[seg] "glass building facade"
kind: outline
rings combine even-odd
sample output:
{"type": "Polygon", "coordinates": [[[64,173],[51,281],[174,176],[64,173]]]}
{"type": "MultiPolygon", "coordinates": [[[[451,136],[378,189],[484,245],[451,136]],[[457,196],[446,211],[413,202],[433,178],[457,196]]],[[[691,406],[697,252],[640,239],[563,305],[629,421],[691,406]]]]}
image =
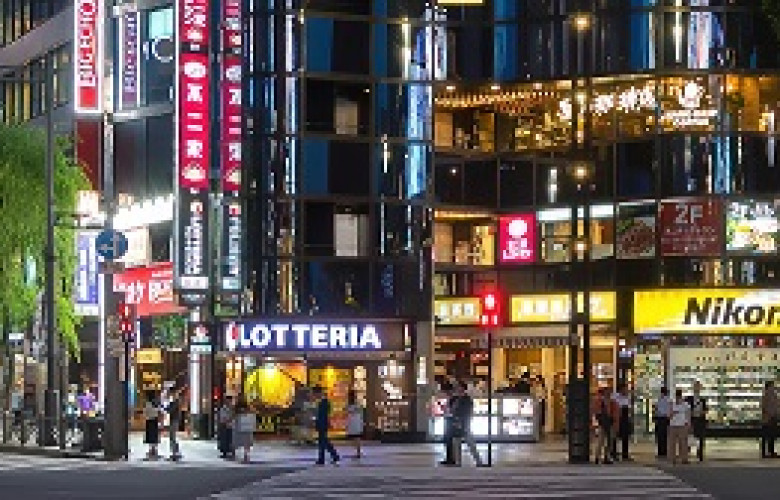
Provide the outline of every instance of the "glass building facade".
{"type": "MultiPolygon", "coordinates": [[[[251,54],[247,61],[248,143],[248,272],[255,313],[398,316],[435,324],[436,376],[457,375],[484,380],[487,372],[474,300],[486,290],[499,290],[505,314],[501,349],[493,349],[493,374],[502,382],[527,371],[544,377],[550,394],[546,430],[562,428],[568,372],[567,325],[557,317],[558,297],[582,287],[582,274],[576,272],[577,240],[587,233],[589,285],[594,292],[615,294],[615,302],[592,339],[595,384],[627,381],[636,388],[637,427],[646,430],[654,379],[689,387],[688,373],[702,373],[707,391],[716,385],[707,374],[748,372],[749,360],[738,370],[708,369],[704,360],[720,359],[719,349],[730,349],[729,359],[752,359],[758,347],[777,348],[775,336],[662,335],[660,340],[634,333],[634,293],[638,290],[676,287],[771,288],[779,271],[780,178],[777,138],[779,44],[759,1],[736,0],[486,0],[477,6],[427,1],[256,0],[249,2],[251,54]],[[713,245],[705,251],[673,251],[663,245],[664,206],[693,202],[714,207],[713,245]],[[519,218],[534,223],[531,259],[506,259],[504,222],[519,218]],[[588,170],[587,199],[572,171],[584,160],[588,170]],[[533,308],[534,320],[521,319],[533,308]]],[[[726,427],[751,423],[754,396],[730,395],[713,392],[713,420],[726,427]]],[[[748,380],[723,381],[749,394],[768,372],[748,380]]]]}

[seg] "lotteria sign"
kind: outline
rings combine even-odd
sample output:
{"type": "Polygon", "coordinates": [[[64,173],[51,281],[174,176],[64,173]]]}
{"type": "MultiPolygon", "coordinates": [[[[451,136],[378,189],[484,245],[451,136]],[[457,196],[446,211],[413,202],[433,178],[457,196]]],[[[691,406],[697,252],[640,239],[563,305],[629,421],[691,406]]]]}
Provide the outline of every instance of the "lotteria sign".
{"type": "Polygon", "coordinates": [[[74,108],[77,113],[99,113],[102,109],[102,56],[102,49],[103,39],[102,34],[103,20],[102,1],[96,0],[76,0],[74,12],[74,59],[75,63],[74,74],[75,79],[74,92],[74,108]]]}
{"type": "Polygon", "coordinates": [[[225,346],[228,351],[392,351],[404,349],[404,336],[403,325],[365,322],[318,322],[247,321],[226,323],[224,327],[225,346]]]}
{"type": "Polygon", "coordinates": [[[690,333],[727,335],[734,334],[780,334],[780,289],[712,288],[714,289],[672,289],[634,292],[634,329],[636,334],[681,334],[690,333]]]}

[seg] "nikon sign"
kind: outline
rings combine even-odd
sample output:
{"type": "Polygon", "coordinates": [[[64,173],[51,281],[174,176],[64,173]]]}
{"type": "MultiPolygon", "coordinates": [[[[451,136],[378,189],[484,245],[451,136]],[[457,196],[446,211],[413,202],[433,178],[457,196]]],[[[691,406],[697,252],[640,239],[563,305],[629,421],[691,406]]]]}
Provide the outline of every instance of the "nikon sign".
{"type": "Polygon", "coordinates": [[[404,350],[405,329],[403,324],[394,323],[355,321],[332,322],[298,321],[279,321],[248,320],[239,322],[229,322],[224,325],[224,334],[225,348],[229,351],[239,352],[256,351],[389,351],[404,350]]]}
{"type": "Polygon", "coordinates": [[[678,289],[643,291],[634,292],[634,330],[636,334],[683,334],[687,333],[724,335],[739,334],[780,334],[780,290],[733,288],[720,289],[678,289]]]}

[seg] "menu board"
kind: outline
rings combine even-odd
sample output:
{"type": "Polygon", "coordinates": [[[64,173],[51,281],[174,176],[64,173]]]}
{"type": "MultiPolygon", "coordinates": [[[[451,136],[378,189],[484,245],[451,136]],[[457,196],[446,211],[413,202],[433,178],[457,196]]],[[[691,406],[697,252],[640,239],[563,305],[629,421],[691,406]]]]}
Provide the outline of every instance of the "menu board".
{"type": "Polygon", "coordinates": [[[651,258],[655,256],[656,230],[656,204],[627,205],[620,205],[618,209],[618,221],[616,235],[617,259],[632,259],[651,258]]]}
{"type": "Polygon", "coordinates": [[[731,252],[755,255],[776,253],[778,249],[778,243],[780,235],[780,224],[778,220],[780,213],[780,200],[741,200],[728,203],[726,222],[726,245],[727,251],[731,252]]]}

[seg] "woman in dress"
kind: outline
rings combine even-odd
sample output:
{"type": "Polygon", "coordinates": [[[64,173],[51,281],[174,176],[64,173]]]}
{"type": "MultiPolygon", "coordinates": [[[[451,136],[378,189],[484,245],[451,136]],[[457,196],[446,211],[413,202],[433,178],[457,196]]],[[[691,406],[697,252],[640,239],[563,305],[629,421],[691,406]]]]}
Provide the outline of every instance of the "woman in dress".
{"type": "Polygon", "coordinates": [[[147,459],[152,460],[159,458],[157,446],[159,445],[159,429],[160,409],[157,402],[155,393],[151,391],[146,394],[147,401],[144,408],[145,430],[145,437],[144,442],[150,446],[147,454],[147,459]]]}
{"type": "Polygon", "coordinates": [[[246,402],[245,398],[241,396],[236,406],[235,411],[234,449],[244,448],[243,463],[249,463],[249,455],[253,442],[254,432],[256,423],[254,415],[246,402]]]}
{"type": "Polygon", "coordinates": [[[357,401],[355,390],[350,390],[348,394],[347,418],[346,427],[347,438],[354,443],[356,453],[355,458],[361,458],[362,454],[361,447],[361,441],[364,431],[364,409],[357,401]]]}

